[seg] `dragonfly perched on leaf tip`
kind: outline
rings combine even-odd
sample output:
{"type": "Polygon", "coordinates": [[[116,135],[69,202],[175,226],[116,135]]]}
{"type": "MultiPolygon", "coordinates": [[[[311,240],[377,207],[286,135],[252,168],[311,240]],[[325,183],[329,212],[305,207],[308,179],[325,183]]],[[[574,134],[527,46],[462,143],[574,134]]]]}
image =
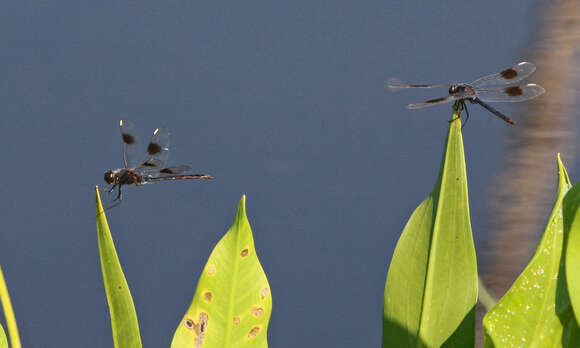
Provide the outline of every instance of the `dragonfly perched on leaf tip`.
{"type": "Polygon", "coordinates": [[[137,186],[160,181],[192,179],[212,179],[211,175],[203,174],[180,174],[192,169],[189,165],[183,165],[164,167],[168,157],[169,145],[169,139],[170,133],[166,127],[160,127],[155,130],[147,147],[147,158],[141,162],[136,161],[139,157],[138,148],[138,139],[135,134],[133,123],[123,118],[120,122],[120,127],[123,146],[123,154],[124,168],[106,171],[104,175],[104,181],[113,186],[105,192],[111,193],[118,187],[118,192],[117,197],[110,203],[117,202],[107,208],[107,210],[121,203],[122,199],[121,187],[124,185],[135,185],[137,186]]]}
{"type": "Polygon", "coordinates": [[[407,105],[409,109],[417,109],[454,101],[460,103],[462,108],[466,110],[466,123],[469,117],[469,113],[466,107],[465,101],[480,105],[492,113],[506,122],[513,125],[515,122],[505,115],[494,108],[487,104],[487,102],[519,102],[529,100],[539,96],[545,93],[545,89],[539,85],[531,83],[519,85],[510,86],[528,77],[536,70],[536,66],[532,63],[528,62],[521,62],[498,73],[485,76],[478,79],[470,83],[456,83],[448,85],[442,84],[402,84],[395,80],[390,80],[387,85],[391,89],[416,88],[433,88],[449,86],[448,96],[407,105]]]}

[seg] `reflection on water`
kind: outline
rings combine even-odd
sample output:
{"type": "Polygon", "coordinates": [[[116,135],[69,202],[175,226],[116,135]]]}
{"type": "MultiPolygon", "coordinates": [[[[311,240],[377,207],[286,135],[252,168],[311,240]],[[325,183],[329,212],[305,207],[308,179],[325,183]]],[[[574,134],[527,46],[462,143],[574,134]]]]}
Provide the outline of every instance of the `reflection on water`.
{"type": "Polygon", "coordinates": [[[538,22],[536,39],[526,60],[536,63],[538,69],[533,79],[546,88],[546,94],[532,102],[521,105],[519,121],[515,128],[506,133],[504,157],[495,177],[490,182],[489,208],[487,218],[490,237],[480,257],[484,282],[496,297],[501,297],[523,269],[534,251],[548,217],[555,198],[557,176],[556,171],[556,153],[561,152],[565,167],[571,168],[573,159],[576,155],[574,143],[576,108],[579,99],[580,57],[580,1],[551,1],[538,9],[543,13],[538,22]]]}

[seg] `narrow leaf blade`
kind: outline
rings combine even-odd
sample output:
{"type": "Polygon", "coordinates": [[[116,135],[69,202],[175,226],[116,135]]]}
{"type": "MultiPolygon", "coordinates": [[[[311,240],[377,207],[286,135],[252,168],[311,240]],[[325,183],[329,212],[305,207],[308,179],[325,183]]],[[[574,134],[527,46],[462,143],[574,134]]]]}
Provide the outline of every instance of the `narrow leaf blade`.
{"type": "Polygon", "coordinates": [[[212,252],[199,280],[192,303],[175,332],[171,348],[192,347],[267,347],[267,329],[272,307],[272,300],[270,286],[256,254],[252,233],[246,214],[245,205],[245,195],[239,203],[235,220],[232,226],[225,235],[217,244],[212,252]]]}
{"type": "Polygon", "coordinates": [[[485,347],[523,346],[528,347],[568,347],[570,342],[561,339],[567,325],[573,320],[569,305],[560,305],[568,302],[566,291],[562,291],[564,265],[562,255],[564,236],[563,202],[566,194],[571,186],[571,182],[558,154],[557,162],[558,172],[558,185],[555,203],[544,232],[533,257],[509,290],[491,310],[485,315],[483,323],[485,347]]]}
{"type": "Polygon", "coordinates": [[[478,279],[474,244],[471,229],[469,214],[467,179],[458,104],[455,105],[449,129],[438,179],[431,193],[412,214],[399,239],[389,269],[385,289],[383,311],[383,347],[418,347],[422,346],[465,347],[473,346],[475,337],[475,306],[477,302],[478,279]]]}
{"type": "Polygon", "coordinates": [[[116,251],[100,198],[98,186],[96,192],[96,211],[97,229],[99,252],[104,283],[106,293],[111,317],[111,323],[114,346],[118,348],[138,348],[142,347],[137,317],[132,297],[119,260],[116,251]]]}
{"type": "Polygon", "coordinates": [[[14,348],[20,348],[21,344],[17,325],[7,286],[4,277],[3,272],[0,266],[0,301],[2,304],[3,309],[7,327],[11,345],[14,348]]]}

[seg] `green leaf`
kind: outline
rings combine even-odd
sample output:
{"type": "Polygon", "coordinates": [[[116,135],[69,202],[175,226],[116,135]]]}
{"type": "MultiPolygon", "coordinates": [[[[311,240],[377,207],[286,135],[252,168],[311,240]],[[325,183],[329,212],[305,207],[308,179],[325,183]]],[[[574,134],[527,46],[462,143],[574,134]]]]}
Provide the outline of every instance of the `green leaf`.
{"type": "Polygon", "coordinates": [[[132,297],[118,258],[106,218],[100,198],[98,186],[96,189],[96,212],[97,228],[99,251],[104,282],[110,313],[113,339],[115,347],[120,348],[142,347],[137,317],[132,297]]]}
{"type": "Polygon", "coordinates": [[[389,269],[385,287],[383,313],[383,347],[468,347],[474,345],[475,335],[475,311],[478,281],[475,251],[469,215],[467,180],[459,114],[459,104],[456,103],[449,128],[439,175],[432,192],[414,211],[405,227],[397,244],[389,269]]]}
{"type": "MultiPolygon", "coordinates": [[[[9,295],[7,287],[1,267],[0,268],[0,301],[2,305],[12,348],[20,348],[21,346],[17,325],[13,309],[9,295]]],[[[5,333],[2,331],[2,335],[6,341],[5,333]]]]}
{"type": "Polygon", "coordinates": [[[9,347],[6,335],[4,330],[1,324],[0,326],[0,348],[9,348],[9,347]]]}
{"type": "Polygon", "coordinates": [[[175,332],[171,348],[190,347],[267,347],[267,331],[272,305],[270,286],[256,254],[252,233],[246,214],[245,205],[245,196],[241,197],[233,225],[213,250],[199,280],[192,303],[175,332]]]}
{"type": "Polygon", "coordinates": [[[580,183],[576,183],[566,196],[564,200],[564,219],[565,231],[567,238],[565,260],[565,271],[569,296],[577,324],[580,320],[580,213],[580,183]]]}
{"type": "Polygon", "coordinates": [[[558,186],[556,200],[541,240],[536,249],[534,256],[509,290],[491,310],[485,315],[483,323],[485,347],[568,347],[577,346],[578,335],[574,331],[575,324],[569,304],[568,297],[563,276],[564,265],[562,255],[564,240],[564,222],[562,212],[564,197],[572,184],[558,154],[557,162],[558,170],[558,186]],[[564,331],[568,332],[568,338],[563,339],[564,331]]]}

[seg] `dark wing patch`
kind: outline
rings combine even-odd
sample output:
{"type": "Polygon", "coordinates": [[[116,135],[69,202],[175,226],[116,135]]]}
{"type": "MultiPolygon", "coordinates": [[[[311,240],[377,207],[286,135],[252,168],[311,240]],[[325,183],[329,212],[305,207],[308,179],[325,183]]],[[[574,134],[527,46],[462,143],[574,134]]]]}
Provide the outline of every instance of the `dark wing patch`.
{"type": "Polygon", "coordinates": [[[186,165],[177,165],[179,166],[174,166],[161,169],[160,172],[162,174],[173,174],[173,175],[182,173],[186,171],[191,170],[191,167],[186,165]]]}
{"type": "Polygon", "coordinates": [[[500,73],[501,77],[502,77],[505,79],[512,79],[518,76],[518,72],[514,69],[512,68],[508,68],[500,73]]]}
{"type": "Polygon", "coordinates": [[[447,99],[447,97],[441,97],[443,98],[439,98],[426,101],[425,103],[431,104],[434,103],[438,103],[443,101],[447,99]]]}
{"type": "Polygon", "coordinates": [[[130,134],[126,133],[122,133],[122,139],[125,144],[127,144],[131,145],[135,143],[135,137],[130,134]]]}
{"type": "Polygon", "coordinates": [[[131,121],[124,119],[120,119],[120,129],[122,138],[123,146],[123,155],[124,165],[126,168],[130,168],[136,166],[140,159],[139,156],[138,145],[139,141],[137,136],[135,134],[135,127],[131,121]]]}
{"type": "Polygon", "coordinates": [[[141,166],[142,171],[149,172],[154,169],[156,170],[164,168],[168,156],[169,144],[169,130],[165,127],[158,127],[154,132],[147,147],[148,158],[145,161],[141,166]]]}
{"type": "Polygon", "coordinates": [[[146,167],[153,168],[162,166],[163,163],[162,162],[155,159],[150,159],[141,164],[141,167],[146,167]]]}
{"type": "Polygon", "coordinates": [[[150,142],[147,148],[147,151],[149,155],[154,155],[158,154],[162,151],[162,147],[158,144],[153,142],[150,142]]]}
{"type": "Polygon", "coordinates": [[[508,87],[504,88],[504,92],[511,97],[520,96],[523,94],[523,91],[521,87],[519,86],[515,86],[511,87],[508,87]]]}

